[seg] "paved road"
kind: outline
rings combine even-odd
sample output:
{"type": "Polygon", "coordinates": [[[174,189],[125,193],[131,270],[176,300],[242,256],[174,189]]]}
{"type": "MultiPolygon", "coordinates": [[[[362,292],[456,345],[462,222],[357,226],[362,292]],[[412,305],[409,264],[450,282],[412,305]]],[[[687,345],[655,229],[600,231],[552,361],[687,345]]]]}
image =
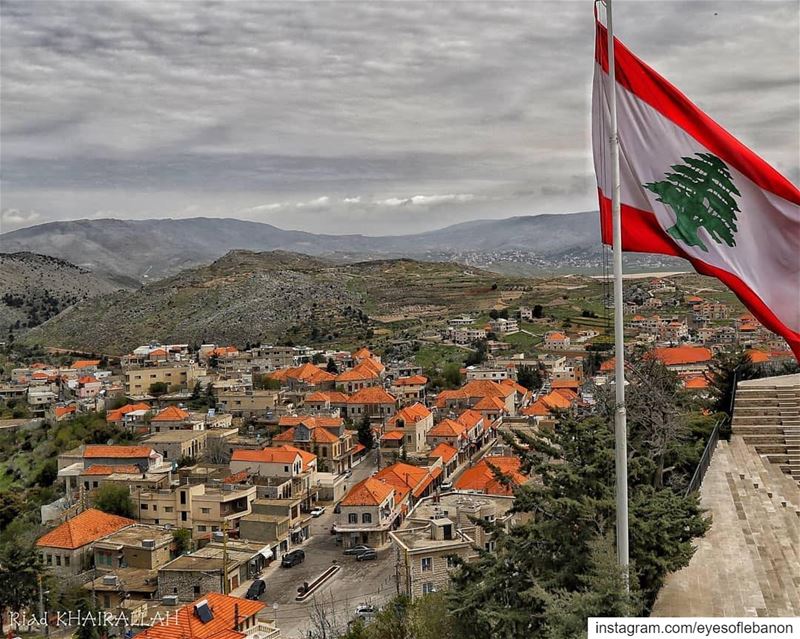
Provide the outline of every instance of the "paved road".
{"type": "MultiPolygon", "coordinates": [[[[291,568],[282,568],[274,561],[263,573],[267,586],[262,600],[268,605],[262,616],[269,619],[276,618],[283,637],[290,639],[299,639],[305,637],[315,611],[321,607],[329,617],[333,617],[340,628],[346,628],[346,623],[353,617],[356,606],[362,603],[381,604],[396,594],[395,565],[390,545],[379,550],[377,561],[357,562],[354,557],[344,556],[342,546],[337,544],[335,535],[329,533],[335,517],[330,506],[321,517],[311,520],[311,536],[301,547],[306,553],[305,562],[291,568]],[[311,599],[302,603],[294,601],[299,586],[314,579],[336,561],[342,566],[341,570],[319,589],[311,599]]],[[[367,459],[354,469],[353,476],[348,482],[348,488],[371,474],[376,469],[376,456],[374,451],[367,459]]],[[[233,593],[242,596],[250,582],[244,584],[233,593]]]]}

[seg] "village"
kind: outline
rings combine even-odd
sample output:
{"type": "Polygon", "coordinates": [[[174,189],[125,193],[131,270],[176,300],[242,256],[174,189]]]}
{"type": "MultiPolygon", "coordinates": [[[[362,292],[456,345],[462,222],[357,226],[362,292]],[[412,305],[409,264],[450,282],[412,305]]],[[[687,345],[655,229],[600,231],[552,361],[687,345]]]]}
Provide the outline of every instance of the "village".
{"type": "MultiPolygon", "coordinates": [[[[205,614],[237,616],[232,625],[259,639],[304,636],[312,611],[323,605],[334,618],[369,621],[384,604],[399,593],[413,599],[445,589],[455,564],[494,550],[494,534],[475,522],[481,520],[507,531],[527,515],[513,512],[514,488],[537,480],[524,472],[510,442],[516,429],[553,429],[561,415],[593,415],[598,390],[613,381],[613,360],[605,322],[593,312],[567,321],[544,316],[540,306],[493,309],[485,323],[477,314],[447,318],[426,343],[463,353],[464,365],[421,366],[413,354],[401,358],[364,345],[351,351],[293,345],[232,346],[147,343],[118,359],[104,357],[72,359],[68,364],[8,362],[0,393],[4,408],[0,431],[6,435],[95,414],[122,436],[106,443],[84,443],[58,452],[55,482],[61,497],[41,507],[41,523],[50,528],[35,544],[49,573],[90,593],[98,608],[120,619],[117,631],[162,637],[195,636],[148,629],[154,621],[170,615],[179,626],[205,614]],[[513,337],[525,335],[523,351],[513,337]]],[[[784,344],[737,307],[682,289],[668,278],[654,278],[629,286],[625,310],[631,345],[678,374],[687,393],[707,396],[710,368],[717,353],[735,345],[746,350],[755,365],[792,359],[784,344]]]]}

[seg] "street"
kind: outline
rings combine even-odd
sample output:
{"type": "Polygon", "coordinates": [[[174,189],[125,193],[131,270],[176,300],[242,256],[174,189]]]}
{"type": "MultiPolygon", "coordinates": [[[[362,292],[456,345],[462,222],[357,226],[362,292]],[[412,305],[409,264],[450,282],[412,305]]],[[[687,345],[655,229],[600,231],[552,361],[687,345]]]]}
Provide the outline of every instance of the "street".
{"type": "MultiPolygon", "coordinates": [[[[282,568],[276,560],[260,576],[266,581],[266,592],[260,599],[268,605],[261,617],[276,620],[283,636],[289,639],[306,638],[312,616],[322,612],[339,627],[346,628],[347,622],[353,618],[356,606],[363,603],[381,605],[396,594],[395,568],[391,546],[378,549],[378,560],[359,562],[353,556],[344,556],[342,546],[336,543],[336,536],[329,532],[336,516],[333,512],[333,506],[327,506],[325,514],[311,521],[311,537],[299,547],[305,552],[305,562],[290,568],[282,568]],[[306,582],[310,582],[335,562],[343,567],[306,602],[294,601],[299,586],[306,582]]],[[[376,452],[373,451],[364,461],[353,469],[353,475],[348,482],[348,489],[371,474],[376,469],[376,452]]],[[[243,596],[251,582],[245,582],[231,594],[243,596]]]]}

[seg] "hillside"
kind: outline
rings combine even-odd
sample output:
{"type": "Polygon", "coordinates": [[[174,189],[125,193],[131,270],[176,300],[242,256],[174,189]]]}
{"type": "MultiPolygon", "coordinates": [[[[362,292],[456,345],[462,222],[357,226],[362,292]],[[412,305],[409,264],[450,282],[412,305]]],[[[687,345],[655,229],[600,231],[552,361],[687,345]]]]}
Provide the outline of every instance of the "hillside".
{"type": "MultiPolygon", "coordinates": [[[[564,272],[599,272],[602,262],[598,217],[594,211],[572,214],[525,216],[496,220],[476,220],[424,233],[401,236],[326,235],[284,230],[268,224],[232,219],[201,218],[150,220],[83,220],[43,224],[0,235],[0,243],[6,251],[30,251],[63,259],[98,273],[129,277],[141,282],[149,282],[176,274],[182,270],[209,263],[236,249],[259,251],[284,250],[316,256],[325,256],[340,262],[403,257],[429,261],[455,261],[503,273],[542,274],[564,272]]],[[[627,256],[629,265],[650,270],[665,266],[676,267],[669,257],[627,256]]]]}
{"type": "Polygon", "coordinates": [[[110,281],[68,262],[48,256],[22,252],[9,254],[0,253],[0,289],[2,293],[0,300],[0,330],[4,337],[10,328],[15,330],[33,327],[55,316],[68,307],[78,302],[109,293],[124,287],[132,288],[136,282],[110,281]]]}
{"type": "Polygon", "coordinates": [[[291,340],[300,343],[355,343],[369,337],[369,318],[389,322],[422,319],[473,308],[491,308],[501,300],[503,287],[524,286],[524,282],[451,263],[425,263],[406,260],[384,260],[343,265],[283,251],[263,253],[234,250],[210,265],[191,269],[133,291],[122,291],[81,303],[30,332],[25,339],[43,344],[113,354],[123,353],[152,339],[198,343],[209,341],[242,345],[264,341],[291,340]]]}

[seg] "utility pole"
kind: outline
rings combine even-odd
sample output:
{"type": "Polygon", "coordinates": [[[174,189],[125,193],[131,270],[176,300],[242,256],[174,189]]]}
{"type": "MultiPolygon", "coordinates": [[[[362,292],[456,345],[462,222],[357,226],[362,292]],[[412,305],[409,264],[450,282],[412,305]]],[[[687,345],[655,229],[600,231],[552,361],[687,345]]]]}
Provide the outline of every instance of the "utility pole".
{"type": "Polygon", "coordinates": [[[223,519],[222,525],[223,539],[223,594],[229,594],[228,569],[228,556],[227,552],[228,524],[227,520],[223,519]]]}

